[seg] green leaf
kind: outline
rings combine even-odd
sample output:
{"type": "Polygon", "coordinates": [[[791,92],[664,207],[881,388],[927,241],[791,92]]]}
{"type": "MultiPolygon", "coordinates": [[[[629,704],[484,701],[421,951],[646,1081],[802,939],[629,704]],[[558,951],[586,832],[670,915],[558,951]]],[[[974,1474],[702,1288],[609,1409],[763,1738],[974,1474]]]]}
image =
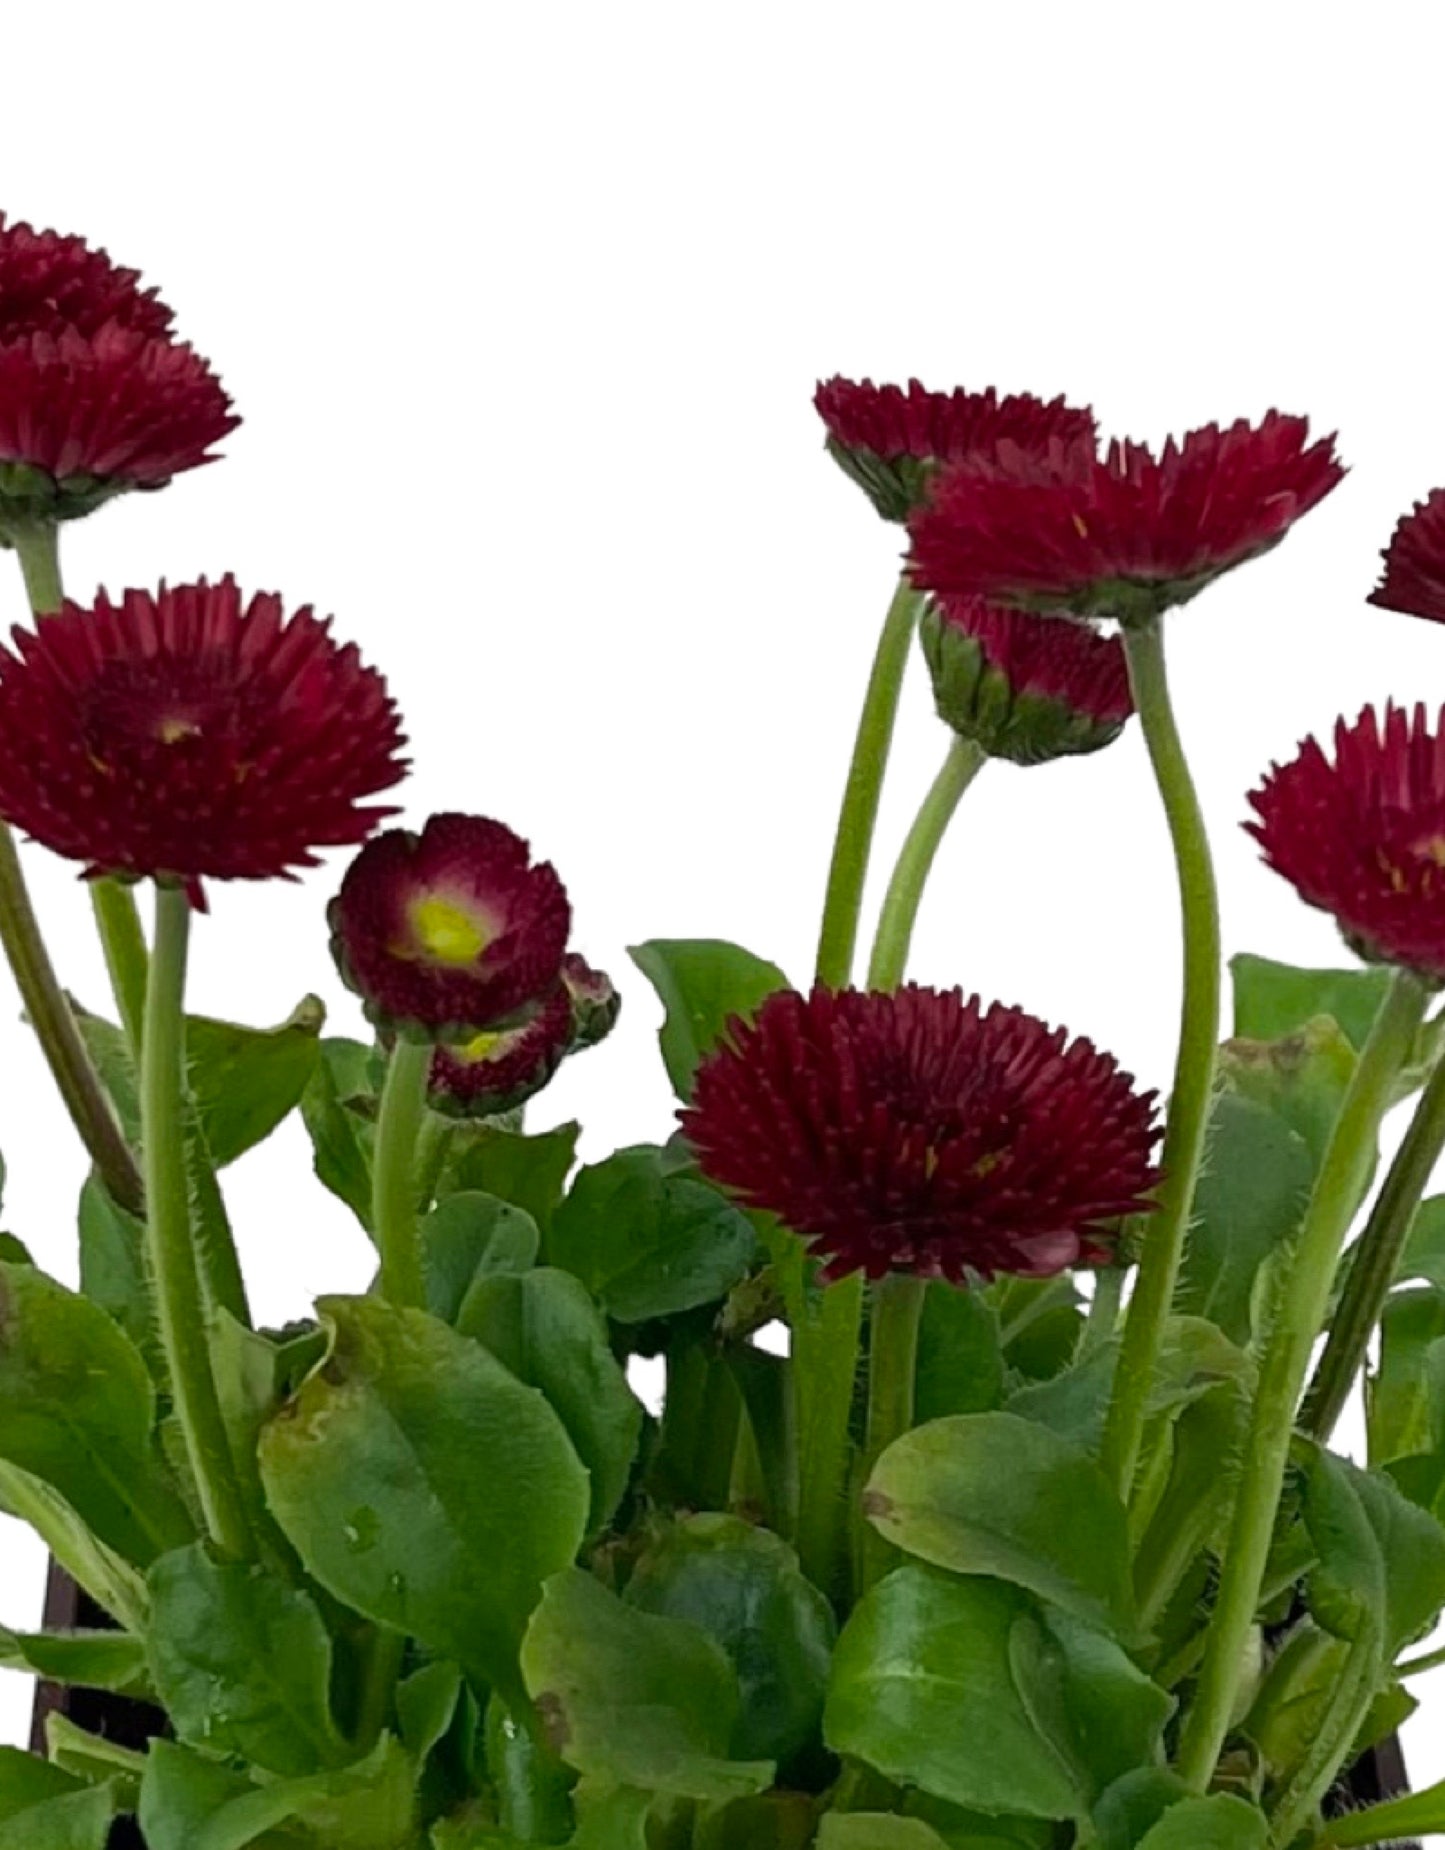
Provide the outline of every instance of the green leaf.
{"type": "Polygon", "coordinates": [[[1139,1850],[1266,1850],[1269,1835],[1266,1817],[1258,1808],[1233,1795],[1220,1793],[1207,1797],[1188,1797],[1170,1808],[1139,1843],[1139,1850]]]}
{"type": "Polygon", "coordinates": [[[1367,1427],[1370,1463],[1379,1466],[1398,1458],[1445,1449],[1445,1287],[1427,1286],[1395,1291],[1388,1300],[1381,1322],[1380,1367],[1367,1386],[1367,1427]]]}
{"type": "Polygon", "coordinates": [[[731,1761],[728,1750],[740,1715],[738,1679],[720,1646],[690,1624],[633,1610],[583,1572],[573,1570],[550,1579],[528,1631],[521,1655],[525,1679],[554,1750],[584,1774],[640,1788],[699,1799],[724,1799],[762,1790],[772,1781],[772,1763],[731,1761]]]}
{"type": "Polygon", "coordinates": [[[1256,1746],[1277,1790],[1288,1783],[1303,1765],[1317,1739],[1348,1663],[1351,1643],[1328,1633],[1307,1617],[1299,1621],[1269,1664],[1240,1729],[1256,1746]]]}
{"type": "Polygon", "coordinates": [[[1157,1624],[1199,1554],[1217,1540],[1219,1528],[1228,1515],[1246,1402],[1232,1383],[1221,1384],[1182,1410],[1172,1429],[1168,1473],[1135,1548],[1134,1581],[1143,1629],[1150,1630],[1157,1624]]]}
{"type": "Polygon", "coordinates": [[[630,957],[655,989],[667,1012],[659,1038],[664,1061],[676,1095],[685,1102],[689,1099],[697,1064],[720,1043],[732,1016],[751,1017],[769,994],[788,987],[787,977],[777,966],[725,940],[655,940],[629,948],[630,957]]]}
{"type": "Polygon", "coordinates": [[[425,1665],[413,1672],[398,1685],[396,1696],[397,1719],[402,1743],[415,1762],[420,1765],[445,1736],[452,1723],[463,1689],[461,1670],[455,1663],[439,1660],[425,1665]]]}
{"type": "Polygon", "coordinates": [[[576,1803],[578,1828],[567,1850],[647,1850],[647,1820],[654,1807],[653,1794],[635,1789],[605,1785],[599,1789],[585,1779],[577,1788],[576,1803]]]}
{"type": "Polygon", "coordinates": [[[146,1566],[157,1554],[192,1538],[191,1521],[158,1460],[153,1438],[155,1403],[151,1380],[140,1353],[105,1312],[32,1267],[0,1264],[0,1456],[44,1481],[64,1497],[100,1539],[127,1559],[146,1566]]]}
{"type": "Polygon", "coordinates": [[[33,1265],[34,1261],[25,1245],[15,1236],[7,1232],[0,1231],[0,1262],[23,1265],[33,1265]]]}
{"type": "Polygon", "coordinates": [[[867,1813],[831,1813],[823,1818],[816,1841],[817,1850],[948,1850],[948,1845],[931,1827],[917,1820],[887,1814],[867,1813]]]}
{"type": "Polygon", "coordinates": [[[1297,1230],[1314,1175],[1315,1161],[1304,1139],[1269,1107],[1233,1091],[1224,1090],[1217,1097],[1175,1303],[1179,1310],[1209,1319],[1237,1343],[1248,1343],[1254,1334],[1253,1296],[1260,1269],[1297,1230]]]}
{"type": "Polygon", "coordinates": [[[1050,1379],[1074,1362],[1083,1326],[1077,1289],[1067,1272],[1044,1279],[1000,1277],[983,1294],[998,1312],[1005,1365],[1026,1381],[1037,1382],[1050,1379]]]}
{"type": "Polygon", "coordinates": [[[455,1323],[472,1282],[495,1273],[525,1272],[536,1263],[541,1237],[535,1221],[521,1208],[486,1193],[469,1190],[450,1195],[421,1219],[420,1231],[427,1288],[427,1308],[443,1321],[455,1323]]]}
{"type": "Polygon", "coordinates": [[[748,1219],[712,1185],[669,1169],[665,1152],[653,1146],[634,1146],[582,1170],[554,1220],[549,1243],[549,1260],[578,1276],[611,1317],[622,1323],[635,1323],[688,1310],[718,1300],[745,1275],[756,1254],[756,1237],[748,1219]]]}
{"type": "Polygon", "coordinates": [[[1297,1440],[1297,1452],[1305,1460],[1303,1518],[1319,1559],[1308,1580],[1308,1605],[1318,1623],[1335,1636],[1353,1641],[1377,1637],[1381,1667],[1390,1665],[1402,1647],[1425,1633],[1445,1603],[1445,1530],[1429,1515],[1408,1501],[1387,1476],[1359,1468],[1324,1450],[1297,1440]]]}
{"type": "Polygon", "coordinates": [[[222,1763],[160,1738],[152,1742],[142,1780],[138,1820],[149,1850],[198,1850],[203,1831],[212,1850],[293,1850],[303,1841],[295,1834],[275,1832],[271,1826],[287,1821],[289,1800],[284,1796],[272,1819],[255,1822],[249,1813],[258,1791],[245,1776],[222,1763]]]}
{"type": "Polygon", "coordinates": [[[478,1191],[506,1201],[530,1214],[545,1240],[575,1158],[579,1126],[571,1121],[542,1133],[526,1134],[491,1124],[465,1126],[453,1156],[446,1165],[437,1192],[443,1198],[462,1191],[478,1191]]]}
{"type": "Polygon", "coordinates": [[[598,1534],[612,1517],[625,1493],[641,1435],[643,1411],[610,1347],[606,1325],[583,1285],[569,1273],[547,1267],[522,1274],[479,1276],[468,1291],[456,1324],[460,1332],[484,1344],[518,1379],[540,1390],[559,1418],[591,1480],[590,1534],[598,1534]]]}
{"type": "Polygon", "coordinates": [[[980,1292],[937,1279],[928,1285],[920,1325],[916,1380],[915,1421],[920,1424],[950,1415],[978,1413],[998,1408],[1003,1397],[1004,1365],[998,1312],[980,1292]]]}
{"type": "Polygon", "coordinates": [[[690,1623],[722,1647],[737,1674],[743,1709],[731,1749],[741,1758],[787,1762],[817,1738],[836,1629],[828,1601],[802,1577],[794,1552],[775,1536],[729,1515],[703,1514],[676,1523],[644,1554],[627,1586],[625,1601],[639,1610],[690,1623]]]}
{"type": "Polygon", "coordinates": [[[365,1114],[354,1109],[348,1101],[372,1096],[372,1048],[354,1040],[330,1036],[319,1041],[317,1063],[299,1101],[302,1118],[312,1142],[315,1173],[325,1186],[351,1209],[365,1230],[371,1226],[371,1153],[374,1129],[365,1114]]]}
{"type": "Polygon", "coordinates": [[[25,1672],[70,1685],[134,1696],[147,1696],[152,1693],[144,1640],[121,1631],[76,1631],[17,1634],[0,1625],[0,1668],[25,1672]]]}
{"type": "Polygon", "coordinates": [[[41,1758],[11,1746],[0,1745],[0,1821],[7,1822],[21,1813],[54,1798],[66,1796],[84,1789],[84,1783],[41,1758]]]}
{"type": "Polygon", "coordinates": [[[696,1821],[692,1850],[806,1850],[817,1843],[814,1835],[819,1803],[807,1792],[775,1791],[704,1809],[696,1821]]]}
{"type": "Polygon", "coordinates": [[[1088,1453],[1097,1453],[1106,1418],[1119,1349],[1118,1341],[1108,1340],[1047,1380],[1030,1382],[1010,1395],[1004,1410],[1011,1415],[1046,1427],[1061,1439],[1088,1453]]]}
{"type": "Polygon", "coordinates": [[[516,1648],[545,1578],[572,1561],[586,1532],[589,1482],[562,1425],[540,1394],[521,1383],[482,1347],[422,1312],[397,1310],[376,1300],[332,1298],[317,1307],[332,1334],[328,1357],[261,1437],[261,1471],[273,1513],[318,1583],[377,1623],[400,1629],[502,1691],[516,1691],[516,1648]]]}
{"type": "Polygon", "coordinates": [[[1343,1815],[1328,1824],[1318,1842],[1320,1846],[1333,1846],[1340,1850],[1352,1850],[1355,1846],[1395,1843],[1399,1840],[1420,1838],[1445,1831],[1445,1780],[1423,1790],[1343,1815]]]}
{"type": "Polygon", "coordinates": [[[89,1785],[44,1760],[11,1747],[0,1747],[0,1850],[104,1850],[117,1805],[117,1789],[111,1782],[89,1785]]]}
{"type": "Polygon", "coordinates": [[[1134,1769],[1124,1774],[1102,1793],[1094,1809],[1092,1823],[1096,1844],[1091,1839],[1091,1850],[1133,1850],[1168,1809],[1190,1795],[1190,1789],[1174,1771],[1162,1765],[1134,1769]]]}
{"type": "Polygon", "coordinates": [[[1118,1645],[1063,1613],[1042,1606],[1020,1589],[986,1578],[950,1578],[931,1570],[907,1565],[876,1586],[855,1609],[838,1641],[825,1717],[825,1736],[834,1751],[861,1759],[888,1777],[975,1811],[1063,1820],[1084,1818],[1101,1790],[1128,1769],[1158,1760],[1162,1728],[1173,1707],[1171,1699],[1134,1668],[1118,1645]]]}
{"type": "Polygon", "coordinates": [[[1335,1020],[1322,1015],[1282,1038],[1270,1040],[1237,1039],[1226,1042],[1220,1051],[1220,1073],[1223,1083],[1272,1112],[1303,1139],[1317,1168],[1322,1159],[1356,1064],[1356,1051],[1335,1020]]]}
{"type": "Polygon", "coordinates": [[[877,1531],[904,1552],[957,1573],[991,1575],[1033,1591],[1057,1606],[1127,1638],[1136,1627],[1125,1510],[1097,1462],[1046,1427],[1008,1412],[954,1416],[917,1427],[887,1447],[864,1492],[864,1509],[877,1531]]]}
{"type": "Polygon", "coordinates": [[[338,1734],[330,1713],[331,1642],[314,1601],[301,1589],[288,1586],[261,1567],[218,1563],[198,1544],[161,1557],[149,1570],[153,1622],[148,1640],[156,1688],[180,1738],[199,1747],[248,1760],[273,1774],[296,1776],[345,1764],[352,1752],[338,1734]]]}
{"type": "Polygon", "coordinates": [[[164,1360],[148,1281],[144,1223],[115,1202],[97,1175],[92,1175],[85,1181],[80,1194],[78,1223],[81,1291],[86,1298],[103,1308],[117,1323],[146,1360],[156,1381],[164,1376],[164,1360]]]}
{"type": "Polygon", "coordinates": [[[1234,998],[1234,1034],[1251,1040],[1270,1041],[1291,1035],[1322,1015],[1334,1018],[1355,1050],[1361,1051],[1392,979],[1385,969],[1319,969],[1301,968],[1243,952],[1230,959],[1234,998]]]}

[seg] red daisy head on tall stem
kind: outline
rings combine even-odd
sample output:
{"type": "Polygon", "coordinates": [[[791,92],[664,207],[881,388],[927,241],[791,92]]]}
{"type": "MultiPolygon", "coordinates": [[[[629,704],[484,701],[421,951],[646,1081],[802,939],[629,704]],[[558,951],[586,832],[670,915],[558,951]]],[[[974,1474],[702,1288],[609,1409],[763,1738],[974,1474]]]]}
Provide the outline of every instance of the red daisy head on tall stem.
{"type": "Polygon", "coordinates": [[[1027,765],[1098,750],[1115,740],[1134,710],[1123,648],[1117,637],[1104,637],[1088,624],[992,605],[977,597],[929,600],[919,629],[940,717],[960,736],[975,741],[987,754],[1027,765]]]}
{"type": "Polygon", "coordinates": [[[1304,741],[1297,756],[1283,767],[1275,766],[1249,799],[1258,819],[1245,825],[1261,847],[1267,863],[1292,883],[1307,903],[1333,914],[1349,945],[1365,959],[1408,967],[1433,983],[1445,982],[1445,711],[1432,731],[1423,706],[1409,714],[1391,703],[1381,718],[1369,708],[1352,725],[1341,719],[1335,727],[1333,760],[1313,737],[1304,741]]]}
{"type": "Polygon", "coordinates": [[[979,596],[1024,608],[1109,618],[1126,625],[1150,620],[1169,607],[1186,602],[1223,573],[1268,550],[1343,478],[1331,437],[1309,444],[1307,420],[1270,412],[1257,427],[1241,420],[1225,430],[1213,424],[1166,443],[1158,458],[1143,444],[1115,440],[1102,459],[1055,441],[1044,455],[1007,443],[943,470],[935,481],[927,504],[911,517],[910,573],[916,586],[938,594],[979,596]]]}
{"type": "Polygon", "coordinates": [[[769,997],[750,1022],[732,1021],[729,1041],[702,1063],[681,1121],[705,1172],[749,1205],[775,1214],[824,1258],[828,1275],[901,1271],[953,1279],[1004,1272],[1039,1276],[1111,1257],[1119,1218],[1145,1209],[1157,1179],[1153,1096],[1140,1096],[1112,1058],[1019,1010],[909,984],[896,992],[782,991],[769,997]]]}
{"type": "Polygon", "coordinates": [[[222,386],[204,359],[171,337],[172,310],[151,290],[140,289],[138,272],[118,266],[82,240],[7,222],[0,215],[0,543],[8,543],[16,528],[84,515],[121,491],[161,487],[175,475],[214,460],[214,445],[240,423],[222,386]]]}
{"type": "Polygon", "coordinates": [[[1370,604],[1445,623],[1445,489],[1435,489],[1398,523],[1383,557],[1384,567],[1380,583],[1369,596],[1370,604]]]}
{"type": "Polygon", "coordinates": [[[1045,402],[1029,394],[999,395],[996,390],[931,392],[914,379],[904,388],[836,377],[818,385],[813,402],[828,431],[826,448],[846,474],[863,489],[882,518],[899,523],[924,502],[931,477],[939,465],[955,461],[1007,439],[1032,452],[1054,439],[1094,450],[1095,424],[1091,410],[1069,406],[1061,397],[1045,402]]]}
{"type": "Polygon", "coordinates": [[[141,289],[139,272],[116,265],[104,250],[93,248],[78,236],[59,234],[52,230],[35,231],[27,222],[9,222],[0,212],[0,346],[42,331],[54,335],[68,327],[88,338],[110,323],[147,336],[166,336],[174,314],[153,289],[141,289]]]}
{"type": "Polygon", "coordinates": [[[115,603],[102,591],[90,609],[69,602],[33,630],[18,627],[0,654],[0,815],[56,852],[84,864],[87,872],[182,882],[200,904],[205,880],[286,876],[316,862],[315,849],[360,843],[391,809],[361,803],[404,776],[401,725],[383,680],[306,607],[285,618],[279,596],[258,593],[245,606],[233,578],[127,593],[115,603]]]}
{"type": "Polygon", "coordinates": [[[562,977],[571,916],[565,889],[550,862],[532,863],[528,844],[497,820],[447,812],[430,818],[419,835],[395,829],[376,837],[353,861],[329,910],[333,952],[343,978],[360,996],[369,1018],[380,1028],[423,1039],[471,1042],[483,1031],[521,1027],[553,995],[562,977]]]}

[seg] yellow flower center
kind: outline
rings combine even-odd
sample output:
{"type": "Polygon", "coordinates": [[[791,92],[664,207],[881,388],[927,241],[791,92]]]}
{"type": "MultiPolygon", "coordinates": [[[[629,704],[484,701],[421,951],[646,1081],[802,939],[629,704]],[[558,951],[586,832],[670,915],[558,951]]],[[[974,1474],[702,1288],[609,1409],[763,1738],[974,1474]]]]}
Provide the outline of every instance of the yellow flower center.
{"type": "Polygon", "coordinates": [[[193,720],[180,716],[170,716],[159,721],[156,727],[156,735],[160,742],[167,745],[176,743],[184,739],[199,736],[201,728],[193,720]]]}
{"type": "Polygon", "coordinates": [[[409,909],[409,919],[418,950],[428,960],[443,965],[460,967],[474,963],[496,934],[478,914],[451,901],[432,895],[416,901],[409,909]]]}
{"type": "Polygon", "coordinates": [[[503,1031],[484,1031],[452,1049],[455,1057],[468,1064],[485,1061],[501,1043],[509,1037],[503,1031]]]}
{"type": "Polygon", "coordinates": [[[1428,838],[1414,845],[1414,851],[1420,858],[1428,860],[1437,865],[1445,866],[1445,833],[1428,838]]]}

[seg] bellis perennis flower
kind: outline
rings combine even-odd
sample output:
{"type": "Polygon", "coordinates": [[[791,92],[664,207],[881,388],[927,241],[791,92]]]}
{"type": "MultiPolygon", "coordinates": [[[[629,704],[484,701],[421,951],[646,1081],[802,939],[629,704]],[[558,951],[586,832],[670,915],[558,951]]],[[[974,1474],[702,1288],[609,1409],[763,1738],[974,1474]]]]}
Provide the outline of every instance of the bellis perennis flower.
{"type": "Polygon", "coordinates": [[[1118,1218],[1144,1209],[1155,1181],[1153,1098],[1138,1094],[1112,1058],[1016,1009],[910,984],[895,992],[779,992],[768,998],[750,1023],[732,1022],[730,1041],[702,1063],[682,1123],[706,1174],[735,1191],[750,1206],[772,1212],[826,1258],[828,1275],[904,1271],[959,1280],[1001,1272],[1040,1276],[1110,1257],[1118,1218]]]}
{"type": "Polygon", "coordinates": [[[0,539],[18,523],[75,518],[127,488],[157,488],[179,473],[213,460],[214,445],[240,422],[207,362],[169,334],[172,312],[152,291],[139,289],[137,272],[119,267],[80,240],[0,219],[0,539]]]}
{"type": "Polygon", "coordinates": [[[1434,490],[1399,522],[1383,555],[1384,569],[1380,583],[1367,600],[1378,607],[1416,615],[1435,621],[1445,621],[1445,489],[1434,490]]]}
{"type": "Polygon", "coordinates": [[[973,740],[988,754],[1026,765],[1101,749],[1117,737],[1133,711],[1126,659],[1119,639],[1098,634],[1089,624],[994,606],[980,599],[949,598],[930,602],[923,615],[920,634],[940,717],[960,736],[973,740]]]}
{"type": "Polygon", "coordinates": [[[115,603],[102,591],[90,609],[69,603],[34,629],[15,629],[9,650],[0,646],[0,815],[59,854],[84,863],[86,871],[185,883],[198,904],[205,879],[270,879],[316,863],[316,849],[360,843],[391,810],[361,800],[398,782],[405,771],[399,720],[383,679],[306,607],[286,618],[279,596],[258,593],[245,606],[233,579],[127,593],[115,603]]]}
{"type": "Polygon", "coordinates": [[[1343,478],[1331,437],[1309,445],[1307,420],[1270,412],[1259,425],[1208,426],[1167,442],[1158,458],[1143,444],[1115,440],[1103,459],[1055,440],[1045,456],[1005,442],[990,455],[973,455],[939,474],[929,500],[911,519],[911,576],[918,587],[944,595],[973,595],[1028,608],[1141,622],[1190,599],[1225,571],[1268,550],[1343,478]]]}
{"type": "Polygon", "coordinates": [[[827,448],[844,472],[861,487],[883,519],[900,522],[925,501],[930,480],[940,464],[954,462],[1007,439],[1028,452],[1043,450],[1051,440],[1082,445],[1092,454],[1096,429],[1091,411],[1067,405],[1061,397],[1045,402],[1029,394],[999,395],[996,390],[931,392],[914,379],[904,388],[836,377],[818,385],[813,402],[828,431],[827,448]]]}
{"type": "Polygon", "coordinates": [[[358,994],[374,1024],[420,1039],[472,1042],[480,1032],[522,1026],[553,993],[561,978],[572,914],[565,891],[551,863],[532,863],[528,845],[504,825],[491,819],[447,812],[430,818],[419,835],[393,829],[376,838],[354,859],[330,908],[333,951],[343,978],[358,994]]]}
{"type": "Polygon", "coordinates": [[[1334,915],[1351,947],[1368,959],[1407,966],[1433,982],[1445,982],[1445,712],[1433,730],[1422,706],[1410,714],[1389,704],[1382,719],[1367,708],[1352,726],[1341,719],[1335,730],[1333,761],[1315,739],[1307,739],[1292,762],[1273,769],[1249,800],[1259,819],[1245,825],[1261,846],[1267,863],[1292,883],[1307,902],[1334,915]]]}

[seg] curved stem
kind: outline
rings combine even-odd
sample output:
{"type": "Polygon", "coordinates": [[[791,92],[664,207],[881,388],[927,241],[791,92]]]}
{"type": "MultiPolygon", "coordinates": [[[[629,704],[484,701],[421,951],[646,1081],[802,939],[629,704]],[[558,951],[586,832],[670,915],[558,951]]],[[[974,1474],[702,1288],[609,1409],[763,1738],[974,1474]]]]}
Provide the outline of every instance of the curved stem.
{"type": "Polygon", "coordinates": [[[905,576],[900,579],[887,614],[870,675],[841,807],[829,876],[817,960],[817,981],[833,989],[847,986],[851,980],[863,894],[881,793],[910,646],[923,600],[905,576]]]}
{"type": "Polygon", "coordinates": [[[1409,1127],[1377,1197],[1354,1255],[1346,1285],[1299,1420],[1303,1429],[1322,1442],[1328,1441],[1364,1361],[1371,1336],[1379,1323],[1397,1273],[1417,1207],[1445,1144],[1445,1063],[1436,1066],[1424,1090],[1409,1127]]]}
{"type": "Polygon", "coordinates": [[[418,1225],[415,1179],[415,1155],[426,1112],[427,1083],[434,1052],[432,1044],[399,1038],[391,1054],[377,1119],[373,1177],[373,1223],[381,1260],[381,1294],[398,1307],[425,1308],[425,1290],[418,1225]]]}
{"type": "Polygon", "coordinates": [[[133,1054],[138,1057],[141,1045],[149,964],[149,953],[132,889],[111,877],[99,877],[89,882],[92,907],[110,980],[122,1025],[133,1054]]]}
{"type": "Polygon", "coordinates": [[[1410,1053],[1427,1004],[1424,989],[1412,975],[1400,970],[1395,977],[1356,1066],[1316,1179],[1287,1273],[1281,1277],[1274,1322],[1266,1341],[1242,1461],[1230,1534],[1224,1552],[1220,1584],[1195,1697],[1182,1734],[1178,1772],[1196,1791],[1206,1791],[1227,1733],[1247,1639],[1254,1620],[1274,1530],[1299,1397],[1314,1342],[1327,1313],[1334,1272],[1353,1210],[1369,1173],[1381,1121],[1390,1106],[1395,1079],[1410,1053]]]}
{"type": "MultiPolygon", "coordinates": [[[[874,1289],[869,1351],[869,1396],[865,1439],[864,1484],[887,1447],[913,1427],[919,1334],[928,1281],[907,1273],[893,1273],[880,1280],[874,1289]]],[[[865,1592],[888,1572],[898,1552],[861,1516],[859,1558],[859,1593],[865,1592]]]]}
{"type": "Polygon", "coordinates": [[[244,1559],[251,1555],[250,1530],[211,1367],[207,1321],[193,1241],[185,1146],[185,1031],[184,1000],[191,907],[183,889],[156,886],[155,951],[145,1015],[140,1081],[142,1133],[147,1203],[147,1245],[159,1327],[173,1393],[174,1407],[210,1537],[228,1555],[244,1559]]]}
{"type": "Polygon", "coordinates": [[[1178,1277],[1203,1152],[1212,1099],[1220,1009],[1221,957],[1219,916],[1212,861],[1202,812],[1177,730],[1168,690],[1160,622],[1158,618],[1124,633],[1132,690],[1170,831],[1177,866],[1183,926],[1184,961],[1181,1027],[1162,1160],[1163,1176],[1154,1213],[1145,1221],[1139,1267],[1125,1324],[1100,1460],[1123,1500],[1128,1500],[1138,1460],[1149,1394],[1178,1277]]]}
{"type": "Polygon", "coordinates": [[[954,736],[945,759],[904,842],[884,900],[868,972],[869,989],[895,989],[903,978],[921,897],[941,841],[960,800],[985,761],[985,754],[975,742],[954,736]]]}
{"type": "Polygon", "coordinates": [[[26,1012],[71,1117],[100,1176],[115,1201],[135,1215],[144,1212],[141,1175],[109,1099],[99,1079],[46,950],[28,892],[12,832],[0,822],[0,936],[26,1012]]]}

